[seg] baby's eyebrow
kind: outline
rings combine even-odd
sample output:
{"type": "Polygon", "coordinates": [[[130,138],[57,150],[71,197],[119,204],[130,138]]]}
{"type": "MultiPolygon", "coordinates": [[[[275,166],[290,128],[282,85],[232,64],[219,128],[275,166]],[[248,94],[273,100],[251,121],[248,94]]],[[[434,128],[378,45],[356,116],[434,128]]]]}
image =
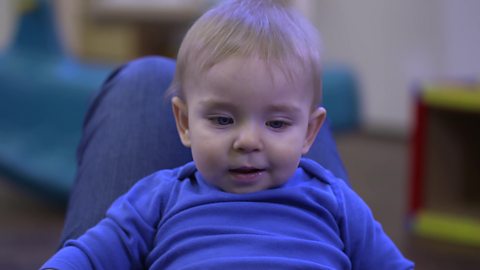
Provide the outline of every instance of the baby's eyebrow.
{"type": "MultiPolygon", "coordinates": [[[[301,114],[303,110],[297,106],[290,104],[267,104],[265,107],[265,111],[271,113],[285,113],[293,115],[301,114]]],[[[199,101],[200,105],[207,110],[211,109],[228,110],[234,110],[239,109],[235,103],[219,100],[211,99],[199,101]]]]}
{"type": "Polygon", "coordinates": [[[301,113],[302,109],[298,107],[290,104],[273,104],[267,106],[267,110],[273,112],[284,112],[293,114],[297,114],[301,113]]]}
{"type": "Polygon", "coordinates": [[[234,104],[227,102],[216,100],[212,100],[208,99],[210,100],[205,100],[199,101],[200,105],[204,107],[211,108],[229,108],[234,107],[234,104]]]}

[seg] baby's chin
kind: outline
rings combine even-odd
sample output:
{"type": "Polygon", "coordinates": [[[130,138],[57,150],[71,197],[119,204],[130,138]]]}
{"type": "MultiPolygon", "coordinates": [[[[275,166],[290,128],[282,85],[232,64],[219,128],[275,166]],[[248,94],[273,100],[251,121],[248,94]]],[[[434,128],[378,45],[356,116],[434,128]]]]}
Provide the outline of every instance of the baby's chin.
{"type": "Polygon", "coordinates": [[[220,190],[227,193],[240,194],[254,193],[277,188],[282,186],[292,178],[295,173],[296,169],[289,171],[282,170],[278,171],[273,171],[268,167],[255,168],[251,167],[241,167],[239,168],[229,169],[225,171],[214,173],[210,171],[203,173],[200,167],[198,168],[204,181],[220,190]]]}

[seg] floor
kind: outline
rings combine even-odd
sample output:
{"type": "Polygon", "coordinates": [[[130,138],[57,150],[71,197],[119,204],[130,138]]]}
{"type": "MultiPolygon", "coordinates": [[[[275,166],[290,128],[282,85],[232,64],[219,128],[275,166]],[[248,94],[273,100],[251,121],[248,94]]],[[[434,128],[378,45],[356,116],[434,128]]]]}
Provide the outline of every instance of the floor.
{"type": "Polygon", "coordinates": [[[63,209],[50,205],[35,197],[27,191],[22,189],[3,178],[0,183],[0,269],[16,269],[20,270],[33,269],[38,269],[43,261],[53,254],[58,244],[59,234],[63,225],[64,213],[63,209]]]}
{"type": "Polygon", "coordinates": [[[433,240],[420,238],[409,233],[407,229],[408,225],[406,215],[408,202],[409,156],[409,141],[403,138],[396,138],[360,133],[349,133],[336,136],[338,148],[345,166],[349,174],[351,184],[354,188],[368,204],[372,210],[376,218],[382,225],[384,229],[408,259],[415,261],[416,269],[425,270],[461,269],[466,270],[480,269],[480,248],[473,249],[433,240]]]}
{"type": "MultiPolygon", "coordinates": [[[[339,150],[349,173],[352,186],[364,199],[371,207],[376,217],[382,224],[385,230],[399,247],[406,256],[416,262],[416,269],[434,270],[449,269],[480,269],[480,250],[474,250],[416,237],[409,234],[406,229],[407,225],[405,215],[407,202],[408,156],[408,142],[403,139],[367,135],[363,133],[349,133],[336,136],[339,150]]],[[[63,208],[53,206],[33,196],[6,179],[0,176],[0,269],[14,269],[18,270],[38,268],[57,248],[59,235],[62,229],[64,214],[63,208]]]]}

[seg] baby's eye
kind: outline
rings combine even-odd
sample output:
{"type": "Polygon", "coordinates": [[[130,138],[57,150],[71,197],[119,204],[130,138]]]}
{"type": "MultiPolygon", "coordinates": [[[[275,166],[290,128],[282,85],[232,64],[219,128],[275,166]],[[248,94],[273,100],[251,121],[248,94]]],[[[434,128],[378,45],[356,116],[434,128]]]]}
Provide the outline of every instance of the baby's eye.
{"type": "Polygon", "coordinates": [[[270,121],[266,122],[266,126],[267,126],[273,129],[280,129],[285,128],[289,125],[286,121],[280,120],[272,120],[274,121],[270,121]]]}
{"type": "Polygon", "coordinates": [[[210,117],[209,119],[213,124],[221,126],[224,126],[233,124],[233,118],[229,117],[220,116],[216,116],[214,117],[210,117]]]}

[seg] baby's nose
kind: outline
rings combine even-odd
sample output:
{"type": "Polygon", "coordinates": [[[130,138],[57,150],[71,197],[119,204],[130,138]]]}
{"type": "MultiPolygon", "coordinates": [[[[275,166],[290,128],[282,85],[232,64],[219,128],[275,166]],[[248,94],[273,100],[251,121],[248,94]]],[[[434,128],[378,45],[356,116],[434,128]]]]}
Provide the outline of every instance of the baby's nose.
{"type": "Polygon", "coordinates": [[[235,140],[233,144],[233,148],[237,151],[244,152],[251,152],[260,151],[263,149],[263,145],[261,137],[261,132],[258,127],[252,125],[248,125],[240,128],[235,140]]]}

